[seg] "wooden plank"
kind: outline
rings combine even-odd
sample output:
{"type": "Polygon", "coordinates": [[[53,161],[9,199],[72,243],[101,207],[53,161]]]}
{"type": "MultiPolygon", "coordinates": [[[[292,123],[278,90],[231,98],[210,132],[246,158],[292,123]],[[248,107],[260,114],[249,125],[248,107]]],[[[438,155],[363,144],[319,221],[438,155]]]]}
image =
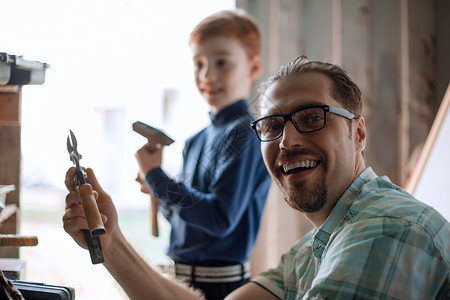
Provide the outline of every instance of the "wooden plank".
{"type": "MultiPolygon", "coordinates": [[[[9,234],[15,234],[19,232],[20,218],[20,212],[18,208],[20,196],[20,168],[21,164],[20,139],[20,125],[0,125],[0,184],[5,185],[14,184],[16,189],[8,193],[6,201],[7,207],[16,207],[16,213],[8,208],[5,213],[9,215],[8,218],[1,223],[0,233],[9,234]]],[[[19,248],[15,247],[0,247],[0,257],[19,258],[19,248]]]]}
{"type": "Polygon", "coordinates": [[[20,180],[21,158],[21,144],[20,139],[21,137],[20,126],[16,125],[0,125],[0,184],[3,185],[15,184],[15,190],[9,193],[7,199],[7,204],[14,204],[19,205],[20,180]]]}
{"type": "Polygon", "coordinates": [[[370,109],[370,122],[367,122],[367,146],[365,152],[367,165],[372,166],[376,173],[388,175],[391,180],[395,183],[399,182],[399,176],[396,163],[398,150],[398,122],[400,87],[400,71],[399,56],[400,36],[399,1],[380,0],[382,1],[372,1],[371,6],[371,10],[373,21],[376,26],[372,25],[371,30],[373,43],[371,49],[371,60],[373,76],[373,93],[369,96],[371,100],[368,109],[370,109]]]}
{"type": "Polygon", "coordinates": [[[300,1],[279,1],[279,5],[278,9],[273,6],[269,8],[271,12],[271,23],[273,27],[271,31],[269,54],[273,57],[269,62],[269,67],[272,72],[278,69],[280,65],[290,62],[296,57],[300,56],[304,52],[303,33],[300,29],[299,21],[301,17],[301,5],[300,1]],[[283,47],[278,46],[282,43],[283,47]]]}
{"type": "Polygon", "coordinates": [[[20,92],[14,93],[4,93],[0,92],[0,124],[18,124],[20,121],[20,92]]]}
{"type": "MultiPolygon", "coordinates": [[[[436,92],[436,85],[439,81],[437,74],[437,69],[442,63],[436,63],[436,46],[441,44],[447,38],[439,38],[437,35],[436,5],[435,1],[429,1],[414,0],[408,1],[409,51],[409,117],[411,121],[409,125],[409,141],[410,155],[406,171],[406,174],[414,172],[413,168],[416,162],[417,155],[421,150],[426,139],[444,94],[445,87],[439,97],[436,92]]],[[[405,180],[399,184],[405,186],[405,180]]],[[[448,83],[448,78],[447,76],[446,86],[448,83]]],[[[448,10],[446,15],[448,19],[448,10]]]]}
{"type": "Polygon", "coordinates": [[[397,157],[397,165],[398,181],[400,185],[404,183],[406,178],[407,172],[406,167],[408,158],[410,154],[410,122],[409,101],[410,97],[409,74],[409,42],[408,9],[408,0],[401,0],[400,5],[400,84],[399,118],[398,127],[398,138],[397,142],[398,146],[397,157]]]}
{"type": "Polygon", "coordinates": [[[341,0],[333,0],[332,3],[332,57],[331,62],[338,65],[342,65],[342,31],[343,27],[342,20],[342,4],[341,0]]]}
{"type": "Polygon", "coordinates": [[[408,187],[417,199],[433,207],[439,212],[448,220],[450,220],[450,195],[448,192],[448,171],[450,167],[450,161],[448,157],[450,150],[450,84],[440,109],[424,147],[421,158],[417,167],[417,172],[412,179],[411,187],[408,187]]]}
{"type": "Polygon", "coordinates": [[[450,1],[446,0],[436,0],[434,1],[421,1],[426,3],[430,2],[435,5],[434,8],[430,8],[435,12],[433,23],[434,21],[436,25],[435,39],[436,53],[436,57],[433,56],[436,73],[435,83],[436,89],[436,96],[439,100],[443,98],[448,85],[448,82],[450,78],[450,56],[448,55],[450,52],[450,39],[448,38],[450,25],[450,1]]]}
{"type": "Polygon", "coordinates": [[[277,7],[279,0],[274,1],[270,0],[236,0],[236,7],[243,9],[249,13],[257,22],[260,32],[262,38],[261,43],[261,50],[260,56],[263,63],[263,68],[261,76],[254,82],[251,94],[248,102],[251,110],[255,114],[258,110],[258,93],[257,91],[261,82],[268,77],[269,74],[273,72],[275,67],[279,67],[277,63],[274,67],[270,66],[268,62],[273,60],[272,56],[275,53],[270,50],[274,42],[271,37],[273,31],[277,29],[277,25],[272,22],[277,20],[273,20],[274,14],[273,10],[268,10],[268,7],[277,7]]]}
{"type": "MultiPolygon", "coordinates": [[[[315,0],[317,1],[301,0],[301,13],[299,17],[299,30],[303,36],[302,47],[304,50],[302,54],[306,55],[311,60],[317,60],[329,62],[333,59],[333,24],[333,9],[332,2],[325,0],[315,0]]],[[[281,39],[279,44],[283,45],[286,41],[281,39]]],[[[291,61],[293,57],[288,60],[291,61]]]]}
{"type": "MultiPolygon", "coordinates": [[[[427,138],[416,166],[410,177],[408,179],[405,188],[407,191],[413,194],[415,193],[418,183],[421,178],[424,169],[430,157],[430,154],[435,144],[437,137],[440,132],[446,116],[449,117],[450,107],[450,84],[449,84],[443,100],[437,114],[427,138]]],[[[442,163],[444,160],[448,160],[448,158],[443,158],[442,163]]]]}
{"type": "Polygon", "coordinates": [[[342,66],[358,85],[361,90],[364,107],[363,116],[365,117],[367,127],[371,122],[371,109],[373,98],[372,99],[374,85],[372,57],[372,49],[373,37],[371,28],[373,21],[373,14],[371,11],[370,0],[342,0],[342,37],[341,39],[343,47],[342,56],[342,66]]]}

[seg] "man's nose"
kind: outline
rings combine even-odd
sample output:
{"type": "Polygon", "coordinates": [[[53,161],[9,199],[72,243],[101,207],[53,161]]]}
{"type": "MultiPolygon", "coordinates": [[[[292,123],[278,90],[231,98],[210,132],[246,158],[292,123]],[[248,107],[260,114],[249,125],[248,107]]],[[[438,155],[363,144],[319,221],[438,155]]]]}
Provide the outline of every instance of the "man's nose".
{"type": "Polygon", "coordinates": [[[301,134],[295,127],[292,122],[292,121],[288,120],[285,124],[279,145],[280,149],[289,149],[297,147],[300,147],[301,139],[301,134]]]}

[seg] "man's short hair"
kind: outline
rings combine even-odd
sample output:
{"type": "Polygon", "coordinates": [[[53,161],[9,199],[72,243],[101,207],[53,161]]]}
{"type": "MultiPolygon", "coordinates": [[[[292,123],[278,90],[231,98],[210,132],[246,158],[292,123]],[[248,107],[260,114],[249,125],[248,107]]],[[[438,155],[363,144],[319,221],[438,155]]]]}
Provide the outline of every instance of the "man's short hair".
{"type": "Polygon", "coordinates": [[[189,41],[189,45],[202,43],[209,38],[213,38],[219,36],[224,36],[230,38],[236,38],[241,44],[247,53],[248,58],[252,58],[260,54],[261,42],[261,35],[255,20],[247,13],[241,9],[236,9],[234,10],[225,10],[217,12],[203,19],[193,30],[190,35],[189,41]]]}
{"type": "Polygon", "coordinates": [[[329,77],[333,83],[333,89],[332,94],[335,99],[342,104],[343,108],[348,110],[359,116],[362,114],[362,108],[361,91],[357,85],[341,67],[333,64],[316,61],[309,61],[306,56],[300,56],[290,63],[283,65],[276,71],[265,81],[261,85],[259,91],[261,97],[261,101],[267,89],[273,84],[278,81],[291,78],[304,73],[316,72],[321,73],[329,77]]]}

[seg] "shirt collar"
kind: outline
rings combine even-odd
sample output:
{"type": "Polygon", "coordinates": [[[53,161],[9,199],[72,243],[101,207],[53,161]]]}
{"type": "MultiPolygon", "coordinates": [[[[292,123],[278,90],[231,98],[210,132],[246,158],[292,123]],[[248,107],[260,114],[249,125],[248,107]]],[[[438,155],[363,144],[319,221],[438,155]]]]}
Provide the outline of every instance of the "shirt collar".
{"type": "Polygon", "coordinates": [[[236,116],[241,114],[244,113],[248,113],[248,109],[247,102],[246,100],[242,99],[222,109],[217,113],[215,114],[211,112],[209,112],[209,114],[211,121],[214,126],[219,126],[227,123],[231,120],[236,118],[236,116]]]}
{"type": "Polygon", "coordinates": [[[354,180],[337,202],[326,221],[316,232],[312,241],[313,252],[316,257],[320,260],[331,235],[342,221],[361,190],[364,184],[378,177],[377,176],[370,166],[368,167],[354,180]]]}

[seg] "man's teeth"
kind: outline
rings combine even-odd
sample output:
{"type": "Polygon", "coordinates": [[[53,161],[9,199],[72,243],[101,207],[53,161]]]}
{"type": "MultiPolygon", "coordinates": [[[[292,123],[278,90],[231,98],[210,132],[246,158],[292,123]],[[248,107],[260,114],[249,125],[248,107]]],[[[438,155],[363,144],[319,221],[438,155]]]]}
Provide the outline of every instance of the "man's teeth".
{"type": "Polygon", "coordinates": [[[283,166],[284,171],[287,172],[294,169],[299,168],[311,168],[316,167],[317,163],[316,161],[311,160],[308,160],[304,161],[297,162],[285,164],[283,166]]]}

